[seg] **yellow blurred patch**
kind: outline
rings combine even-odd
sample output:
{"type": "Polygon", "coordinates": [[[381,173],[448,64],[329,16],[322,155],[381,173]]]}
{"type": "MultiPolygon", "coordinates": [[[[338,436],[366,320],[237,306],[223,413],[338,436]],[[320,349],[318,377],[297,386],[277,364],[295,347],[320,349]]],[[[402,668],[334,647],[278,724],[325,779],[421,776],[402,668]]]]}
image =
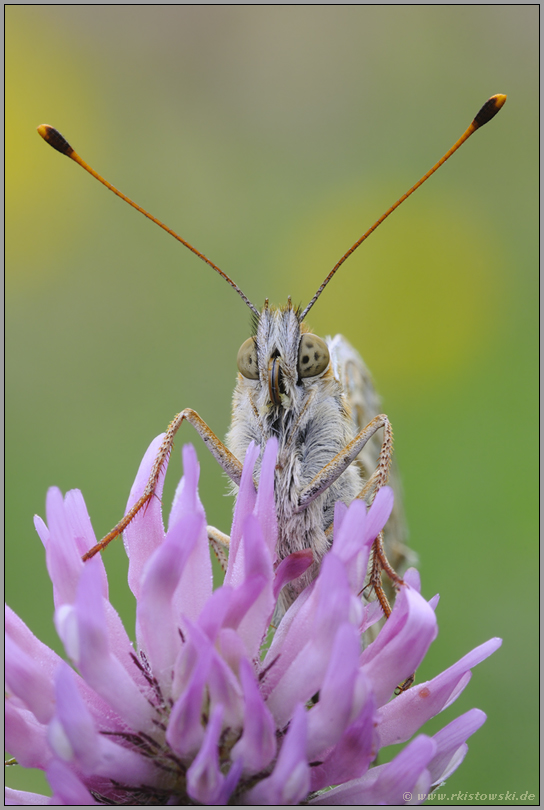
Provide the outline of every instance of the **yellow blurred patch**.
{"type": "MultiPolygon", "coordinates": [[[[410,200],[387,220],[342,266],[307,317],[317,334],[342,332],[360,352],[380,383],[419,389],[456,374],[484,351],[500,327],[500,314],[505,304],[498,269],[501,265],[497,234],[490,229],[486,219],[475,215],[474,202],[467,211],[467,197],[452,199],[437,191],[436,184],[419,192],[419,199],[410,200]]],[[[297,267],[297,275],[306,291],[303,296],[304,305],[340,256],[382,212],[361,201],[351,192],[322,206],[298,232],[295,243],[289,252],[289,265],[297,267]]],[[[381,188],[364,190],[367,199],[389,199],[381,188]]]]}
{"type": "Polygon", "coordinates": [[[85,60],[73,45],[69,30],[51,26],[51,17],[41,15],[38,6],[7,6],[6,11],[6,109],[5,141],[6,145],[6,280],[11,289],[42,283],[61,266],[61,262],[47,261],[46,255],[58,255],[69,250],[77,238],[71,227],[85,224],[80,210],[76,212],[64,183],[74,169],[65,158],[52,152],[37,134],[36,127],[46,120],[62,129],[68,127],[77,132],[88,128],[95,115],[95,94],[86,78],[85,60]],[[50,43],[48,53],[43,53],[43,41],[50,43]]]}

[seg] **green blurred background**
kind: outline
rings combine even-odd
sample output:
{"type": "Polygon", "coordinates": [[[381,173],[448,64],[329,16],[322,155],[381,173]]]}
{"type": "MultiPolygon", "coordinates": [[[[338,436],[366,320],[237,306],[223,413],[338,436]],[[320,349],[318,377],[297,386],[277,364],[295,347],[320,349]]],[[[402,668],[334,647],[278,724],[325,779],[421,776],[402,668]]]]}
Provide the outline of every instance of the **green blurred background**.
{"type": "MultiPolygon", "coordinates": [[[[48,486],[82,489],[98,537],[121,517],[138,464],[148,444],[182,407],[192,406],[222,438],[227,430],[238,347],[248,335],[249,312],[232,290],[201,262],[41,141],[34,128],[44,122],[55,125],[94,168],[189,240],[235,279],[255,305],[292,299],[305,305],[333,264],[366,228],[447,150],[491,93],[510,96],[500,116],[478,134],[349,260],[312,311],[309,321],[317,335],[344,333],[370,366],[393,424],[413,548],[418,552],[425,596],[440,592],[439,635],[417,677],[426,680],[493,635],[505,639],[501,650],[475,670],[472,682],[458,702],[428,727],[431,732],[474,705],[488,713],[487,724],[470,740],[466,761],[441,792],[537,792],[537,760],[537,309],[538,5],[381,6],[9,6],[6,11],[7,189],[7,600],[41,639],[60,650],[52,623],[52,594],[32,516],[42,514],[48,486]]],[[[228,531],[232,506],[220,471],[190,427],[182,429],[167,480],[166,504],[181,473],[180,446],[194,441],[201,464],[201,494],[210,522],[228,531]]],[[[127,595],[125,554],[119,541],[104,554],[115,602],[132,633],[134,606],[127,595]]],[[[13,785],[41,791],[42,782],[13,769],[8,774],[13,785]]]]}

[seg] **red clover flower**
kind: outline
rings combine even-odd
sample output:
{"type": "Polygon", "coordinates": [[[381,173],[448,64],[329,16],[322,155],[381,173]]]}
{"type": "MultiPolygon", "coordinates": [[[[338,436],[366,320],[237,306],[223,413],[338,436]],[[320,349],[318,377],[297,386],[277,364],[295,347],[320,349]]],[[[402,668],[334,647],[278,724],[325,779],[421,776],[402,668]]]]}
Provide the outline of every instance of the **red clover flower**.
{"type": "MultiPolygon", "coordinates": [[[[204,511],[198,496],[198,463],[192,446],[183,449],[184,475],[175,497],[165,534],[158,497],[125,529],[124,540],[130,563],[128,582],[137,602],[134,646],[108,598],[108,581],[100,555],[83,564],[80,557],[97,541],[80,491],[49,490],[46,507],[47,525],[37,516],[35,524],[46,551],[47,569],[53,585],[56,628],[72,667],[36,638],[19,617],[7,607],[6,662],[6,747],[22,766],[45,770],[53,798],[7,788],[6,805],[244,805],[416,804],[459,767],[467,751],[466,739],[485,722],[485,713],[473,708],[431,737],[417,731],[458,697],[470,680],[472,668],[501,646],[495,638],[475,649],[444,672],[395,696],[395,689],[418,668],[437,632],[436,597],[428,602],[420,595],[419,574],[412,568],[406,575],[391,615],[373,641],[367,642],[364,632],[382,616],[377,602],[365,604],[360,599],[372,544],[390,515],[394,496],[387,486],[379,491],[370,509],[361,501],[336,507],[333,546],[324,558],[317,578],[302,592],[283,617],[266,649],[266,642],[280,589],[308,568],[312,555],[298,552],[276,566],[275,552],[277,532],[273,476],[278,443],[271,439],[265,448],[258,491],[254,490],[253,471],[260,448],[249,447],[233,519],[228,567],[223,585],[214,591],[204,511]],[[403,741],[408,745],[388,764],[374,765],[382,748],[403,741]]],[[[129,507],[142,493],[161,437],[156,438],[145,455],[129,499],[129,507]]]]}

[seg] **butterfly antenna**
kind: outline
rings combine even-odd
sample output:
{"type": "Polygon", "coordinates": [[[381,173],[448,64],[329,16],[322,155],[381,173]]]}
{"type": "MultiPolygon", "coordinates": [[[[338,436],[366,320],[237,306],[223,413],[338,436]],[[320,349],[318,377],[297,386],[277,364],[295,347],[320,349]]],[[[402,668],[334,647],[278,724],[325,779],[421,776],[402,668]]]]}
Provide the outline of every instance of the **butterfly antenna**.
{"type": "Polygon", "coordinates": [[[172,236],[186,247],[218,273],[226,282],[232,286],[245,303],[258,318],[259,312],[233,280],[209,259],[171,229],[121,192],[101,176],[80,157],[61,134],[51,126],[42,123],[37,129],[38,133],[48,144],[61,153],[72,159],[107,188],[172,236]]]}
{"type": "Polygon", "coordinates": [[[341,258],[332,269],[300,316],[302,321],[315,303],[329,282],[343,263],[393,211],[397,208],[449,159],[474,132],[492,119],[506,102],[506,95],[497,94],[487,100],[464,133],[434,166],[412,187],[385,212],[355,243],[341,258]]]}

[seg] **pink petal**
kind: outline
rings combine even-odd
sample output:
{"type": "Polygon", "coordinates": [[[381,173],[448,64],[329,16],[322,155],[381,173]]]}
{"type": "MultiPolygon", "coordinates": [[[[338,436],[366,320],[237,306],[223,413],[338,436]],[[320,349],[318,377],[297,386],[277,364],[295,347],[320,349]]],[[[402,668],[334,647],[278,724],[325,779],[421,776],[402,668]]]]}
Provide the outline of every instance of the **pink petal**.
{"type": "Polygon", "coordinates": [[[262,805],[296,805],[307,796],[310,785],[310,770],[306,756],[307,736],[306,711],[300,703],[295,710],[287,732],[283,740],[275,767],[271,775],[261,781],[244,796],[245,804],[262,805]]]}
{"type": "Polygon", "coordinates": [[[221,705],[223,710],[225,726],[236,727],[241,726],[243,715],[243,708],[244,704],[241,684],[237,677],[219,654],[214,649],[208,682],[210,701],[211,706],[221,705]]]}
{"type": "Polygon", "coordinates": [[[23,806],[46,805],[50,805],[50,797],[44,795],[23,791],[16,790],[9,787],[5,787],[5,806],[23,806]]]}
{"type": "Polygon", "coordinates": [[[47,743],[46,726],[38,722],[32,712],[20,706],[15,705],[14,701],[9,699],[5,701],[5,748],[18,762],[23,767],[44,769],[52,757],[52,753],[47,743]]]}
{"type": "Polygon", "coordinates": [[[376,723],[374,698],[363,676],[364,693],[362,697],[362,707],[358,715],[345,730],[337,743],[328,753],[321,765],[313,766],[311,774],[311,790],[318,790],[334,784],[340,784],[360,777],[365,774],[376,755],[377,749],[375,727],[376,723]]]}
{"type": "Polygon", "coordinates": [[[414,740],[389,763],[371,769],[362,777],[343,784],[310,801],[310,805],[394,805],[401,806],[411,802],[416,786],[426,788],[431,779],[424,774],[436,751],[436,744],[431,738],[421,735],[414,740]]]}
{"type": "Polygon", "coordinates": [[[220,631],[217,638],[216,648],[219,655],[227,666],[235,673],[239,673],[241,661],[247,659],[247,649],[246,645],[236,630],[228,627],[223,627],[220,631]]]}
{"type": "Polygon", "coordinates": [[[243,526],[247,515],[252,514],[256,503],[256,494],[253,479],[253,471],[259,452],[259,447],[250,442],[245,458],[241,481],[236,503],[230,539],[229,556],[227,571],[225,575],[224,584],[234,586],[238,585],[243,578],[244,574],[243,550],[239,548],[241,543],[243,526]]]}
{"type": "Polygon", "coordinates": [[[284,585],[299,576],[307,570],[314,561],[312,549],[308,548],[294,552],[283,559],[275,571],[274,585],[273,590],[274,598],[277,599],[280,592],[284,585]]]}
{"type": "Polygon", "coordinates": [[[381,720],[378,731],[381,746],[406,741],[420,728],[422,724],[451,704],[465,687],[470,679],[470,669],[493,653],[502,643],[500,639],[492,639],[476,648],[455,664],[430,681],[416,685],[398,696],[388,704],[380,709],[379,713],[381,720]]]}
{"type": "Polygon", "coordinates": [[[213,710],[207,726],[205,736],[199,752],[193,761],[187,772],[187,790],[192,799],[204,805],[217,804],[225,778],[219,767],[218,746],[222,725],[223,710],[221,706],[216,706],[213,710]]]}
{"type": "Polygon", "coordinates": [[[355,499],[349,506],[341,527],[334,539],[331,552],[340,559],[346,567],[352,592],[359,593],[363,586],[367,574],[368,560],[373,539],[369,535],[367,529],[367,508],[365,502],[355,499]]]}
{"type": "Polygon", "coordinates": [[[252,658],[258,655],[259,649],[271,619],[275,604],[273,593],[273,577],[272,562],[269,551],[264,539],[260,524],[254,515],[248,515],[245,520],[243,534],[244,580],[234,591],[231,607],[225,621],[229,626],[236,628],[240,637],[245,643],[248,657],[252,658]]]}
{"type": "MultiPolygon", "coordinates": [[[[141,578],[144,566],[154,550],[163,542],[164,533],[161,504],[164,481],[167,463],[159,478],[155,494],[146,505],[135,517],[123,533],[123,540],[129,561],[128,584],[135,597],[139,598],[141,578]]],[[[141,463],[129,496],[125,515],[143,494],[160,446],[166,434],[162,434],[155,438],[148,448],[141,463]]]]}
{"type": "Polygon", "coordinates": [[[168,530],[188,514],[198,513],[204,518],[204,510],[198,494],[198,485],[200,469],[196,452],[192,444],[185,444],[182,449],[182,454],[183,476],[176,489],[168,521],[168,530]]]}
{"type": "Polygon", "coordinates": [[[5,675],[7,687],[10,693],[20,698],[41,723],[47,723],[54,713],[54,692],[52,683],[40,666],[40,663],[32,658],[20,649],[8,635],[5,640],[5,675]]]}
{"type": "Polygon", "coordinates": [[[231,754],[233,761],[239,760],[243,762],[244,773],[257,773],[266,767],[272,760],[276,752],[276,743],[275,724],[272,716],[266,707],[256,681],[254,671],[247,660],[242,659],[240,663],[240,676],[244,695],[245,711],[242,736],[233,748],[231,754]]]}
{"type": "Polygon", "coordinates": [[[48,490],[46,502],[46,515],[50,536],[46,548],[46,561],[48,572],[54,587],[54,596],[55,606],[65,603],[71,604],[74,600],[80,573],[83,566],[80,552],[77,547],[64,507],[64,500],[59,488],[53,487],[48,490]]]}
{"type": "MultiPolygon", "coordinates": [[[[68,741],[72,754],[70,759],[74,758],[86,773],[92,773],[100,761],[99,748],[99,736],[93,720],[78,691],[71,669],[63,662],[59,668],[56,678],[55,688],[57,705],[56,712],[56,719],[68,741]]],[[[54,730],[50,729],[50,740],[54,749],[59,757],[61,753],[55,749],[54,730]]]]}
{"type": "Polygon", "coordinates": [[[274,488],[275,468],[278,449],[278,440],[273,436],[267,443],[264,452],[261,467],[258,490],[254,513],[260,525],[266,545],[267,545],[272,563],[275,563],[278,531],[277,526],[277,516],[275,503],[274,488]]]}
{"type": "Polygon", "coordinates": [[[348,724],[354,708],[354,694],[355,684],[359,670],[359,634],[353,626],[346,623],[338,628],[332,649],[328,665],[319,694],[319,702],[308,712],[308,761],[320,759],[325,751],[337,743],[348,724]]]}
{"type": "Polygon", "coordinates": [[[80,580],[75,606],[72,613],[67,613],[59,618],[59,631],[82,675],[89,685],[122,717],[137,730],[147,730],[151,723],[151,707],[110,647],[104,611],[104,600],[102,595],[100,570],[94,559],[85,564],[80,580]]]}
{"type": "Polygon", "coordinates": [[[434,612],[425,600],[417,592],[406,586],[401,589],[391,615],[377,637],[363,652],[361,656],[362,669],[371,682],[378,706],[382,705],[388,701],[397,686],[417,669],[437,633],[437,624],[434,612]]]}
{"type": "Polygon", "coordinates": [[[194,514],[187,514],[169,530],[165,540],[149,559],[140,579],[140,596],[137,606],[140,645],[144,648],[154,674],[168,695],[170,688],[174,663],[180,648],[181,641],[178,629],[181,618],[174,609],[173,598],[186,563],[197,541],[198,536],[204,527],[204,520],[202,515],[194,514]]]}
{"type": "MultiPolygon", "coordinates": [[[[206,669],[205,680],[208,691],[209,702],[213,705],[219,704],[223,706],[225,724],[236,726],[240,725],[243,717],[243,700],[241,687],[236,675],[198,625],[190,625],[187,643],[183,647],[176,663],[176,671],[173,689],[173,695],[182,695],[186,688],[194,668],[201,666],[202,651],[206,648],[210,650],[211,659],[206,669]]],[[[220,649],[224,640],[221,631],[216,643],[220,649]]]]}
{"type": "Polygon", "coordinates": [[[366,536],[367,508],[365,503],[361,500],[355,499],[348,508],[342,521],[342,525],[338,532],[335,536],[332,548],[334,549],[333,553],[339,557],[344,563],[348,564],[363,547],[365,545],[370,546],[372,541],[368,541],[366,536]]]}
{"type": "Polygon", "coordinates": [[[207,681],[212,659],[212,645],[206,636],[194,629],[180,656],[181,660],[185,659],[190,670],[184,688],[171,710],[166,737],[169,744],[179,755],[185,756],[198,750],[204,736],[204,730],[202,724],[202,710],[204,695],[204,688],[207,681]]]}
{"type": "Polygon", "coordinates": [[[341,501],[336,501],[334,509],[334,524],[333,537],[337,536],[343,521],[347,512],[348,507],[345,503],[341,501]]]}
{"type": "Polygon", "coordinates": [[[287,723],[297,702],[304,703],[320,689],[328,664],[338,625],[349,620],[351,594],[345,569],[340,560],[330,553],[323,558],[320,572],[303,611],[297,613],[279,647],[276,643],[277,632],[264,663],[264,667],[278,655],[278,661],[270,672],[266,683],[267,705],[272,712],[279,728],[287,723]]]}
{"type": "Polygon", "coordinates": [[[383,609],[377,599],[365,605],[364,604],[362,621],[359,629],[362,636],[368,629],[380,620],[383,616],[383,609]]]}
{"type": "Polygon", "coordinates": [[[233,600],[234,590],[230,587],[223,585],[213,592],[203,609],[197,621],[198,625],[213,643],[214,642],[221,628],[225,625],[227,613],[230,611],[233,600]]]}
{"type": "MultiPolygon", "coordinates": [[[[62,659],[34,636],[22,621],[10,608],[6,605],[6,636],[12,639],[21,650],[28,655],[39,668],[43,678],[49,683],[53,684],[58,668],[62,663],[62,659]]],[[[73,675],[78,679],[78,689],[85,699],[96,721],[105,729],[115,730],[120,728],[120,721],[116,721],[115,715],[107,704],[78,676],[73,675]]],[[[125,649],[120,633],[115,632],[113,638],[115,647],[121,655],[125,649]]],[[[113,616],[109,616],[108,623],[110,627],[113,623],[113,616]]],[[[131,661],[130,665],[133,671],[139,674],[131,661]]],[[[110,605],[110,613],[115,613],[110,605]]],[[[127,637],[123,630],[123,638],[127,637]]],[[[28,732],[32,734],[37,734],[37,732],[28,732]]],[[[20,759],[19,753],[16,758],[20,759]]]]}
{"type": "Polygon", "coordinates": [[[368,511],[366,525],[366,537],[367,541],[373,542],[384,527],[390,515],[393,508],[394,498],[392,487],[384,486],[378,492],[368,511]]]}
{"type": "Polygon", "coordinates": [[[93,806],[97,804],[88,790],[77,776],[73,772],[68,765],[59,760],[52,760],[47,769],[47,774],[48,780],[53,790],[53,795],[50,800],[50,804],[57,805],[74,805],[93,806]]]}
{"type": "Polygon", "coordinates": [[[420,575],[416,568],[410,567],[405,573],[403,577],[405,583],[411,587],[419,593],[421,592],[421,584],[420,575]]]}
{"type": "Polygon", "coordinates": [[[137,668],[134,662],[135,653],[134,648],[123,625],[119,615],[111,603],[107,599],[103,599],[103,607],[105,615],[105,621],[110,648],[115,651],[116,658],[122,663],[125,669],[134,680],[139,684],[141,689],[146,687],[147,682],[143,676],[140,669],[137,668]]]}
{"type": "Polygon", "coordinates": [[[57,654],[35,636],[26,625],[9,606],[5,605],[5,628],[6,636],[9,636],[19,648],[36,662],[38,662],[43,673],[43,677],[52,681],[55,673],[62,660],[57,654]]]}
{"type": "MultiPolygon", "coordinates": [[[[46,556],[54,585],[55,603],[57,608],[75,601],[79,579],[84,566],[81,557],[96,541],[83,497],[78,490],[69,491],[63,501],[60,490],[52,488],[48,494],[47,506],[48,514],[53,530],[51,535],[40,519],[35,520],[36,527],[42,533],[46,548],[46,556]]],[[[106,621],[110,642],[127,670],[135,672],[132,661],[133,647],[125,631],[118,614],[108,600],[108,583],[105,569],[101,556],[97,555],[94,559],[94,565],[100,572],[101,586],[105,602],[106,621]]],[[[39,655],[52,656],[51,650],[45,653],[45,645],[41,645],[39,655]]],[[[53,671],[50,667],[48,671],[51,678],[53,671]]],[[[54,669],[58,666],[55,659],[54,669]]]]}
{"type": "Polygon", "coordinates": [[[34,525],[37,532],[45,549],[49,541],[50,535],[49,529],[41,517],[37,515],[34,515],[34,525]]]}
{"type": "Polygon", "coordinates": [[[448,778],[459,766],[463,760],[468,750],[465,740],[481,727],[486,719],[485,713],[478,709],[474,708],[451,722],[432,737],[437,745],[437,751],[429,766],[433,786],[439,785],[448,778]]]}
{"type": "Polygon", "coordinates": [[[202,527],[197,536],[196,542],[183,568],[179,583],[173,600],[174,612],[195,621],[212,595],[213,589],[213,576],[209,545],[206,528],[205,513],[198,494],[199,465],[193,445],[184,445],[183,450],[183,465],[184,475],[176,492],[168,526],[173,526],[181,517],[189,513],[200,515],[203,521],[202,527]]]}
{"type": "MultiPolygon", "coordinates": [[[[96,545],[97,541],[82,493],[78,489],[67,491],[64,501],[64,507],[68,522],[73,534],[75,544],[81,556],[91,548],[96,545]]],[[[104,596],[108,599],[108,585],[105,567],[102,562],[101,570],[103,579],[104,596]]]]}

